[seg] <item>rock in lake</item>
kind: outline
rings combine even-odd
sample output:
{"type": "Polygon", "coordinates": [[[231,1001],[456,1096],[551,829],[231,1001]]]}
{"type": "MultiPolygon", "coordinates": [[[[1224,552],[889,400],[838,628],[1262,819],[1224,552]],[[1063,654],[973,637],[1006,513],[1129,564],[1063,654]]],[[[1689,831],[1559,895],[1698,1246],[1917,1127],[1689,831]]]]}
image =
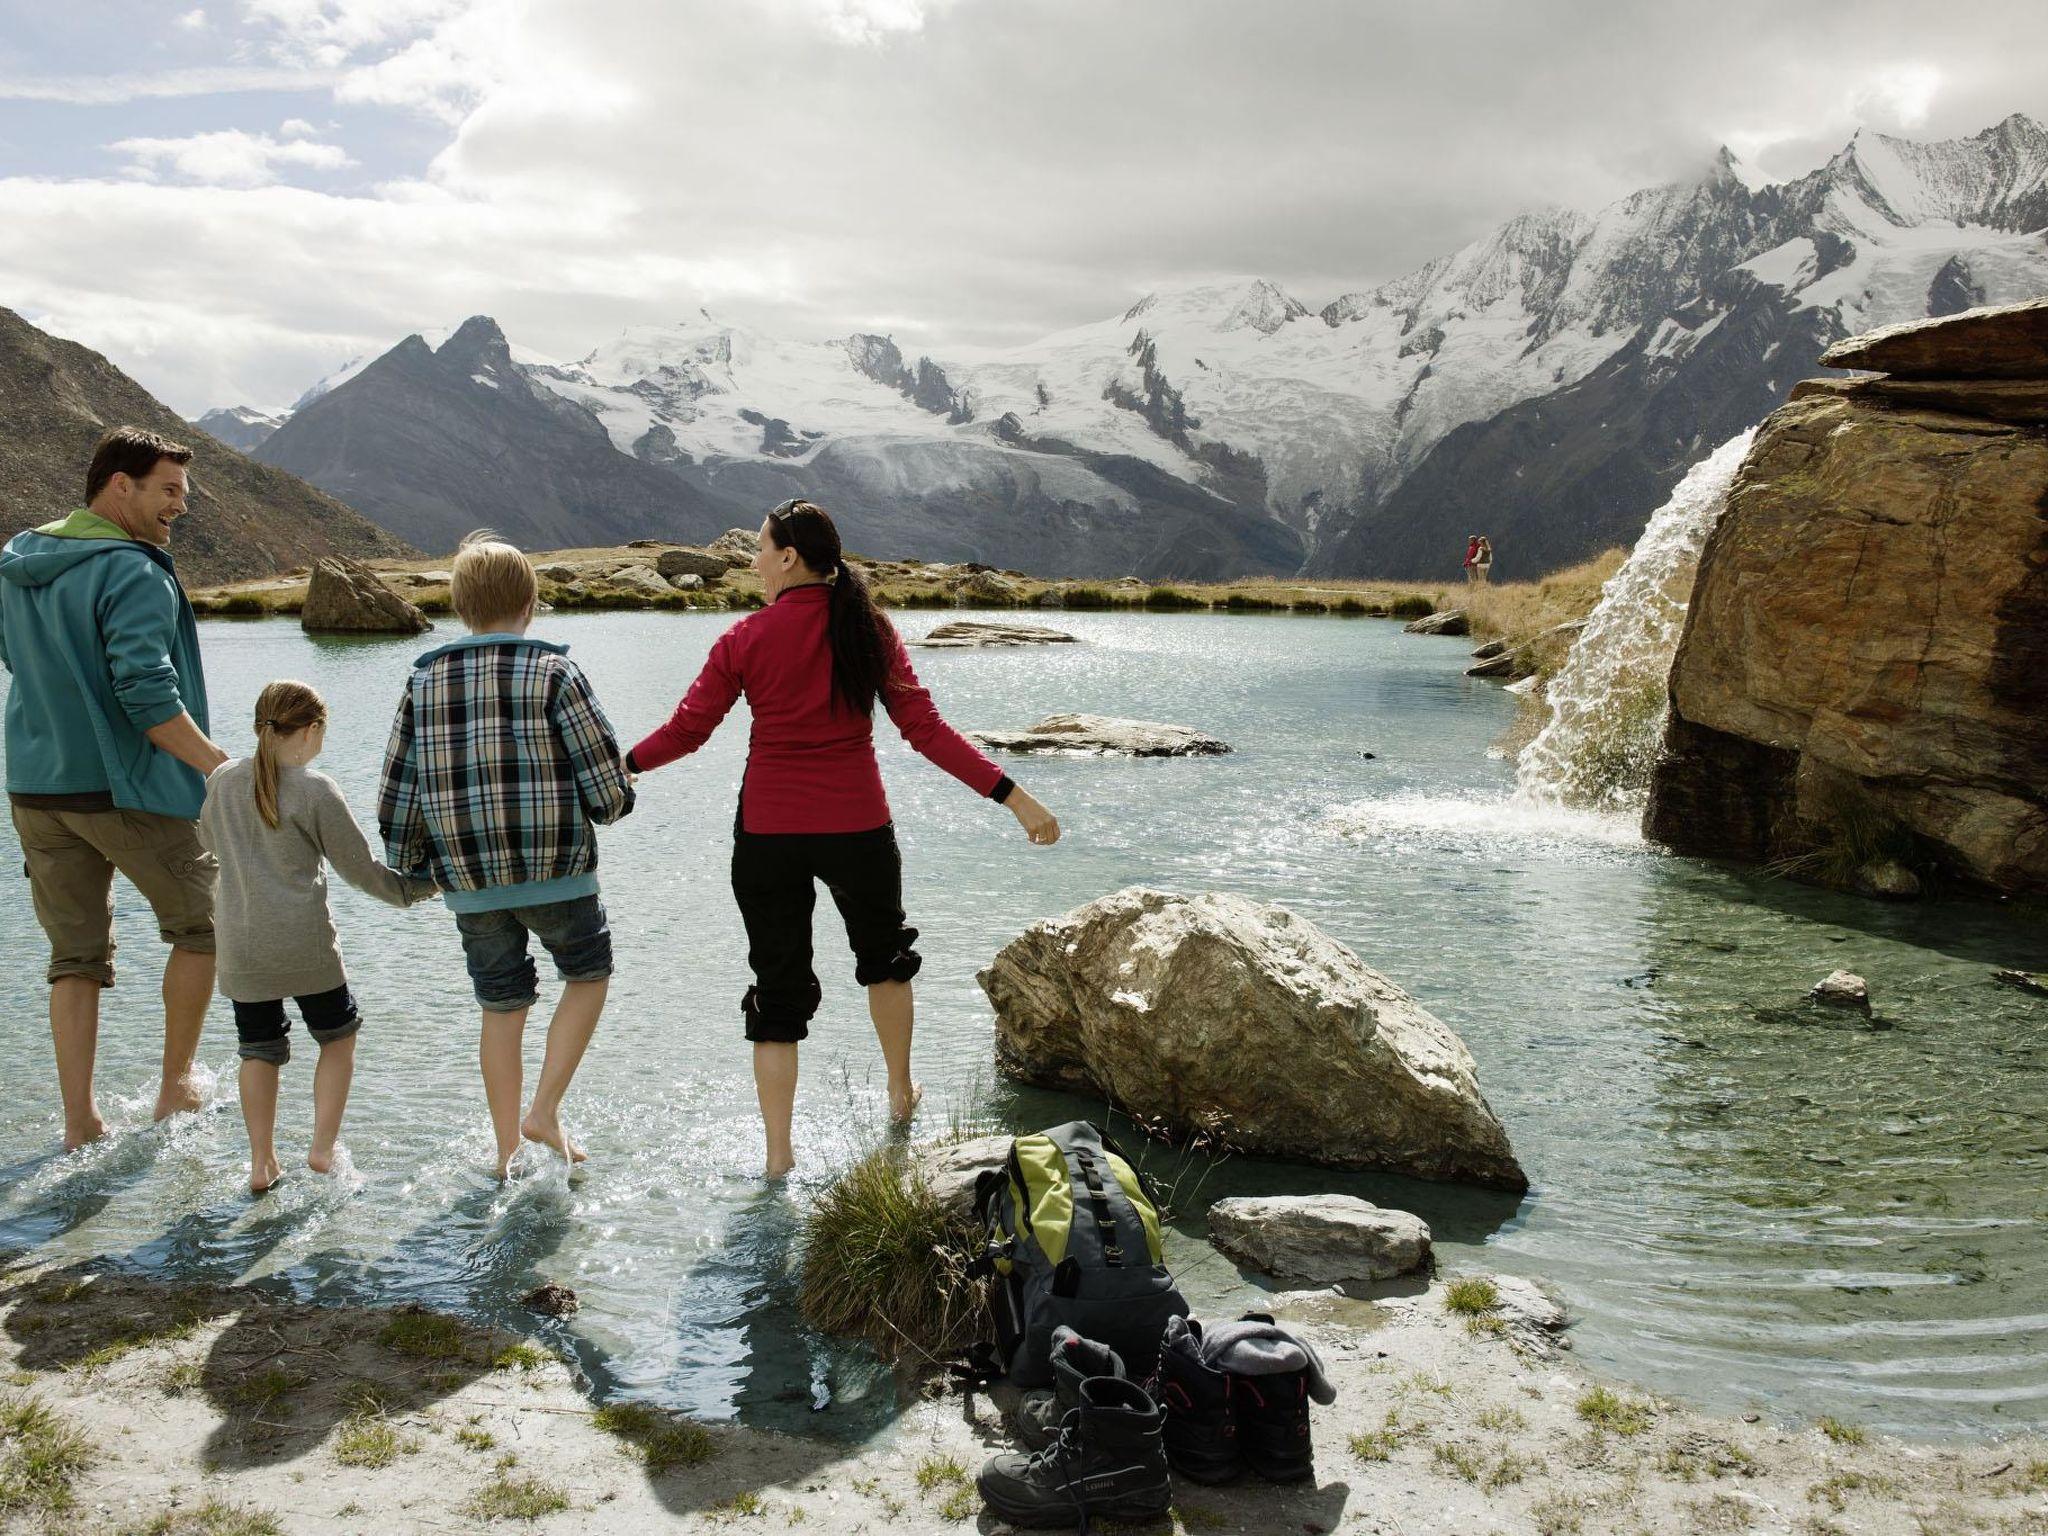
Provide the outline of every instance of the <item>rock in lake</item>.
{"type": "Polygon", "coordinates": [[[301,613],[302,630],[311,633],[373,633],[416,634],[431,630],[432,624],[420,609],[388,587],[368,565],[344,555],[327,555],[314,564],[301,613]]]}
{"type": "Polygon", "coordinates": [[[1500,1123],[1480,1094],[1473,1060],[1458,1036],[1399,988],[1307,921],[1283,908],[1215,892],[1188,897],[1133,886],[1032,927],[1006,947],[978,978],[997,1014],[997,1068],[1013,1079],[1105,1097],[1124,1110],[1173,1132],[1216,1131],[1238,1150],[1335,1166],[1375,1168],[1517,1191],[1528,1185],[1500,1123]]]}
{"type": "Polygon", "coordinates": [[[1453,609],[1439,611],[1414,620],[1404,627],[1404,632],[1427,635],[1464,636],[1469,635],[1469,621],[1466,611],[1453,609]]]}
{"type": "Polygon", "coordinates": [[[991,648],[1076,643],[1074,635],[1045,626],[989,620],[958,620],[937,625],[921,639],[910,641],[912,645],[928,648],[991,648]]]}
{"type": "Polygon", "coordinates": [[[1431,1237],[1427,1224],[1409,1212],[1385,1209],[1355,1196],[1327,1194],[1302,1196],[1243,1197],[1220,1200],[1208,1211],[1211,1243],[1230,1256],[1269,1275],[1321,1284],[1367,1283],[1417,1272],[1430,1263],[1431,1237]]]}
{"type": "Polygon", "coordinates": [[[2032,974],[2021,970],[2001,968],[1992,972],[1992,980],[1998,984],[2010,987],[2030,995],[2048,997],[2048,985],[2032,974]]]}
{"type": "Polygon", "coordinates": [[[664,549],[656,558],[655,569],[658,575],[671,581],[680,576],[695,575],[707,583],[715,583],[723,580],[725,574],[731,567],[729,561],[721,555],[683,548],[664,549]]]}
{"type": "Polygon", "coordinates": [[[969,738],[992,750],[1026,753],[1036,752],[1147,757],[1227,754],[1232,750],[1228,744],[1183,726],[1085,714],[1052,715],[1021,731],[969,731],[969,738]]]}
{"type": "Polygon", "coordinates": [[[1839,969],[1832,972],[1813,987],[1808,994],[1812,1001],[1828,1006],[1858,1011],[1867,1014],[1871,1011],[1867,984],[1861,976],[1839,969]]]}

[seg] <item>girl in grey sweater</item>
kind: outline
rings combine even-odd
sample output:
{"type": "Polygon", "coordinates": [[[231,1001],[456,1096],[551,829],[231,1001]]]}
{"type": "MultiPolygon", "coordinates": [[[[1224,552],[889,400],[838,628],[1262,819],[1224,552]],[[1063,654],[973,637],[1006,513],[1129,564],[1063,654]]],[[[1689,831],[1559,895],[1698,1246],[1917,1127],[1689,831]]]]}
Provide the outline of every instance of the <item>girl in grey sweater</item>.
{"type": "Polygon", "coordinates": [[[333,780],[309,767],[324,743],[327,709],[319,694],[302,682],[278,681],[266,686],[256,703],[256,755],[221,765],[208,780],[198,835],[220,864],[215,921],[218,987],[233,1004],[239,1041],[241,1103],[251,1146],[251,1192],[264,1194],[282,1177],[273,1142],[280,1067],[291,1055],[283,999],[291,996],[320,1052],[314,1079],[314,1130],[307,1164],[318,1173],[330,1172],[353,1072],[358,1016],[347,982],[326,897],[325,861],[356,888],[401,908],[436,894],[435,885],[406,877],[378,861],[333,780]]]}

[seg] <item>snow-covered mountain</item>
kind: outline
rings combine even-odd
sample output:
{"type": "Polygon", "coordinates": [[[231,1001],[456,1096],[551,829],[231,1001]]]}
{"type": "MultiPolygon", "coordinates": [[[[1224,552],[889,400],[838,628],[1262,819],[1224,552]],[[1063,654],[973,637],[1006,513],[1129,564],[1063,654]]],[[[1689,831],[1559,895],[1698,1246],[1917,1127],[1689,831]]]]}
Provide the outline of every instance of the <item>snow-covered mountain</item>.
{"type": "MultiPolygon", "coordinates": [[[[1531,573],[1628,540],[1692,461],[1769,410],[1831,339],[1882,323],[2048,293],[2048,131],[2017,115],[1973,137],[1926,145],[1864,132],[1808,177],[1770,185],[1723,150],[1692,179],[1634,193],[1596,212],[1532,211],[1398,280],[1312,307],[1255,277],[1152,293],[1117,316],[1011,349],[952,348],[912,359],[883,335],[799,340],[698,315],[630,330],[566,365],[511,354],[518,377],[598,424],[618,454],[677,477],[740,520],[772,497],[803,491],[833,505],[868,552],[980,558],[1051,573],[1204,576],[1306,567],[1329,574],[1453,575],[1467,531],[1490,532],[1505,575],[1531,573]]],[[[328,409],[372,380],[366,368],[300,403],[302,417],[328,409]]]]}
{"type": "Polygon", "coordinates": [[[266,413],[247,406],[214,408],[193,420],[194,425],[220,441],[244,453],[250,452],[281,425],[288,414],[266,413]]]}

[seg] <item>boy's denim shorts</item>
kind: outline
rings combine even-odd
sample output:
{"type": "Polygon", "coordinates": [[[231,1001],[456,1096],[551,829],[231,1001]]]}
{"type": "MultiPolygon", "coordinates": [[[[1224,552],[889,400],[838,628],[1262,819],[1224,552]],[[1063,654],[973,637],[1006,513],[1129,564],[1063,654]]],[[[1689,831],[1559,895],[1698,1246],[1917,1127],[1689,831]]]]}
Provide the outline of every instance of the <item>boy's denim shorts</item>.
{"type": "Polygon", "coordinates": [[[608,978],[613,970],[611,938],[601,897],[591,894],[568,901],[456,915],[468,971],[478,1002],[484,1010],[509,1012],[529,1008],[537,999],[537,971],[528,953],[528,935],[540,940],[564,981],[593,981],[608,978]]]}

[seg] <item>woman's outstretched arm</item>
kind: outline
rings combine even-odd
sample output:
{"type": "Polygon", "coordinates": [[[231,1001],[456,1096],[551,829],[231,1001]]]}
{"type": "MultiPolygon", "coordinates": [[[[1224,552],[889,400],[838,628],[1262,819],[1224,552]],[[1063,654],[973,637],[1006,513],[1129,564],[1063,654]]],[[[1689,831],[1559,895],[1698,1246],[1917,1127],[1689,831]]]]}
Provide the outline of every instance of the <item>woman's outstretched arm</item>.
{"type": "Polygon", "coordinates": [[[626,754],[627,771],[637,773],[660,767],[700,748],[740,697],[741,685],[734,661],[730,629],[714,645],[705,664],[668,721],[643,738],[626,754]]]}

